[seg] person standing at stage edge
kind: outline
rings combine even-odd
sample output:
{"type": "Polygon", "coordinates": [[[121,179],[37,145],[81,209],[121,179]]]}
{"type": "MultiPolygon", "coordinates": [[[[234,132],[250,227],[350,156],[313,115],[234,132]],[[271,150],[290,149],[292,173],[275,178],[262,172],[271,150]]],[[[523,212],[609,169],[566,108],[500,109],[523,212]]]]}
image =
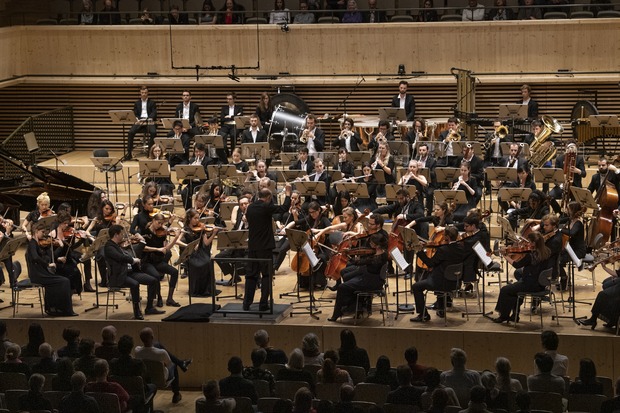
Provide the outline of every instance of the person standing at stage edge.
{"type": "MultiPolygon", "coordinates": [[[[279,206],[272,203],[272,192],[267,188],[261,189],[258,194],[258,199],[247,207],[246,217],[249,229],[248,240],[248,258],[263,258],[272,259],[272,252],[275,247],[275,243],[273,230],[272,215],[278,213],[283,213],[289,210],[291,201],[291,187],[288,183],[285,188],[285,202],[279,206]]],[[[259,276],[262,276],[261,287],[261,295],[259,307],[259,311],[269,311],[269,298],[272,285],[267,264],[250,262],[247,269],[243,307],[243,311],[249,311],[254,298],[259,276]]]]}

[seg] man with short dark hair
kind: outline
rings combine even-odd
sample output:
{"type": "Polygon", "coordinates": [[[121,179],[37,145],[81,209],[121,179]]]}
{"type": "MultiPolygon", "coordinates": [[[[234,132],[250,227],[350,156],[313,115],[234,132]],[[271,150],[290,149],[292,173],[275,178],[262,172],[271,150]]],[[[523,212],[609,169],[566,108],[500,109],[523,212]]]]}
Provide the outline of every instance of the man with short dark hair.
{"type": "Polygon", "coordinates": [[[78,346],[80,355],[78,359],[74,360],[74,367],[76,371],[82,371],[86,376],[88,380],[93,380],[95,375],[94,370],[94,365],[97,360],[99,360],[94,354],[94,350],[95,344],[93,340],[88,338],[82,338],[78,346]]]}
{"type": "Polygon", "coordinates": [[[231,375],[218,381],[222,397],[247,397],[251,399],[253,404],[256,404],[258,399],[254,385],[251,381],[244,378],[243,375],[243,364],[241,358],[235,356],[230,358],[228,362],[228,370],[231,375]]]}
{"type": "Polygon", "coordinates": [[[184,133],[188,133],[190,137],[193,137],[198,131],[197,127],[200,126],[195,123],[200,119],[200,110],[199,106],[195,103],[191,101],[192,96],[191,91],[186,89],[182,91],[182,102],[177,105],[175,112],[175,117],[181,119],[187,119],[191,127],[189,130],[183,129],[182,132],[184,133]]]}
{"type": "Polygon", "coordinates": [[[275,379],[272,373],[268,370],[261,368],[261,367],[265,362],[267,355],[266,349],[261,348],[257,348],[252,351],[251,356],[253,366],[244,368],[243,373],[243,377],[249,380],[263,380],[269,383],[271,395],[275,395],[275,379]]]}
{"type": "Polygon", "coordinates": [[[86,377],[83,372],[78,371],[73,374],[71,378],[71,386],[72,390],[70,394],[64,397],[59,404],[59,413],[102,413],[95,399],[90,396],[85,395],[84,390],[86,383],[86,377]]]}
{"type": "Polygon", "coordinates": [[[176,120],[173,124],[172,130],[167,134],[167,138],[180,140],[184,150],[184,153],[180,153],[170,154],[169,164],[172,168],[178,164],[187,164],[189,161],[189,155],[191,139],[190,135],[186,132],[184,132],[183,124],[181,120],[176,120]]]}
{"type": "Polygon", "coordinates": [[[258,115],[252,114],[250,117],[250,124],[249,128],[243,131],[242,138],[242,143],[254,143],[267,142],[268,140],[267,134],[264,129],[259,128],[259,120],[258,115]]]}
{"type": "Polygon", "coordinates": [[[415,101],[413,95],[407,94],[408,86],[408,82],[402,79],[399,83],[399,93],[393,97],[391,104],[392,107],[397,108],[405,109],[407,121],[413,121],[415,116],[415,101]]]}
{"type": "Polygon", "coordinates": [[[557,353],[557,349],[559,344],[559,337],[553,330],[546,330],[541,333],[541,342],[544,352],[552,357],[554,362],[551,373],[558,376],[563,377],[568,375],[568,358],[564,355],[557,353]]]}
{"type": "Polygon", "coordinates": [[[563,378],[552,374],[552,370],[554,365],[554,361],[552,356],[542,352],[540,352],[535,355],[535,362],[537,369],[540,373],[528,376],[527,380],[528,390],[549,393],[556,393],[564,395],[566,390],[565,382],[563,378]]]}
{"type": "Polygon", "coordinates": [[[297,160],[289,166],[289,170],[302,170],[306,172],[306,174],[310,175],[314,168],[314,164],[309,158],[309,152],[307,147],[301,147],[298,152],[297,160]]]}
{"type": "Polygon", "coordinates": [[[151,394],[155,394],[157,390],[156,384],[148,383],[149,378],[147,372],[145,364],[142,360],[134,358],[131,354],[134,348],[134,342],[132,337],[128,335],[122,335],[118,341],[118,345],[119,357],[111,360],[109,364],[111,375],[125,377],[130,377],[137,376],[142,377],[145,388],[145,395],[148,399],[151,394]]]}
{"type": "Polygon", "coordinates": [[[397,379],[399,384],[398,388],[389,393],[387,399],[387,403],[403,405],[414,405],[421,408],[420,402],[423,389],[416,387],[412,385],[412,372],[408,365],[401,365],[397,367],[397,379]]]}
{"type": "Polygon", "coordinates": [[[111,382],[107,380],[109,373],[109,366],[107,361],[103,359],[99,359],[95,362],[93,371],[94,373],[94,380],[86,385],[85,390],[86,392],[105,393],[111,393],[117,395],[119,402],[121,412],[125,412],[128,408],[128,404],[130,397],[126,390],[119,384],[115,382],[111,382]]]}
{"type": "Polygon", "coordinates": [[[470,399],[471,388],[477,385],[482,385],[480,375],[477,371],[466,369],[467,355],[461,348],[452,348],[450,355],[452,369],[441,373],[441,384],[454,390],[461,406],[467,406],[470,399]]]}
{"type": "Polygon", "coordinates": [[[428,367],[418,364],[418,351],[415,346],[411,346],[405,350],[404,356],[407,363],[412,372],[412,383],[422,382],[424,379],[424,375],[427,368],[428,367]]]}
{"type": "Polygon", "coordinates": [[[485,388],[480,385],[476,385],[471,388],[470,395],[470,401],[467,408],[458,413],[491,413],[487,408],[485,401],[487,396],[487,392],[485,388]]]}
{"type": "Polygon", "coordinates": [[[306,126],[301,135],[300,139],[306,139],[306,147],[308,148],[310,157],[313,157],[324,150],[325,140],[325,134],[323,130],[319,128],[316,124],[316,116],[312,114],[308,114],[306,118],[306,126]]]}
{"type": "Polygon", "coordinates": [[[226,94],[227,105],[221,106],[220,117],[220,128],[219,133],[224,139],[224,149],[217,149],[217,154],[219,162],[223,163],[227,163],[227,155],[235,148],[237,131],[235,123],[235,117],[243,115],[243,108],[236,104],[236,95],[233,91],[226,94]]]}
{"type": "Polygon", "coordinates": [[[140,132],[146,133],[148,137],[148,148],[152,146],[157,133],[157,104],[153,99],[149,99],[149,91],[147,86],[143,85],[140,89],[140,99],[134,102],[133,112],[137,120],[128,133],[128,143],[125,156],[128,160],[132,158],[133,145],[135,135],[140,132]]]}

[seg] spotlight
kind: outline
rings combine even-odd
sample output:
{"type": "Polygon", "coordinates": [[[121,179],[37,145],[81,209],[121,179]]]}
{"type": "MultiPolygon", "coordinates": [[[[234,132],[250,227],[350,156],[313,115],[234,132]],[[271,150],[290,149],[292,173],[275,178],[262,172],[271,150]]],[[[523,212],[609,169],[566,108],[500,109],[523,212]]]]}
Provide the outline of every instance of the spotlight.
{"type": "Polygon", "coordinates": [[[406,71],[405,69],[405,65],[403,64],[399,64],[398,69],[398,75],[405,75],[406,71]]]}

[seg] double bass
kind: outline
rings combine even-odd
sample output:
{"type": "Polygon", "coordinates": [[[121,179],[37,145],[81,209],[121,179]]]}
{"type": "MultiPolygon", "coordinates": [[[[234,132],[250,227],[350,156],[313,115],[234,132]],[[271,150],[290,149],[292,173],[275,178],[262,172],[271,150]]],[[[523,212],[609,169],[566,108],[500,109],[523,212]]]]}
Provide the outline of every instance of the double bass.
{"type": "Polygon", "coordinates": [[[613,211],[617,207],[619,199],[617,190],[613,183],[609,182],[606,176],[597,193],[596,201],[600,208],[594,211],[588,235],[587,245],[592,248],[596,249],[608,241],[611,235],[613,224],[613,211]]]}

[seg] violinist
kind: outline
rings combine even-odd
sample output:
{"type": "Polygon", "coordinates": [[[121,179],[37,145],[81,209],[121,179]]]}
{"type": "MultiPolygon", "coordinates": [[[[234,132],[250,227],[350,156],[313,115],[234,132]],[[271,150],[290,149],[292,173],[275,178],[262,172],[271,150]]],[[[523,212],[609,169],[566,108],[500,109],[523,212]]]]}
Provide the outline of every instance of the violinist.
{"type": "MultiPolygon", "coordinates": [[[[617,316],[620,310],[620,284],[619,280],[620,270],[614,269],[610,269],[604,260],[601,267],[611,276],[602,281],[602,290],[598,293],[591,310],[591,317],[586,319],[578,319],[577,322],[583,326],[587,326],[594,330],[597,325],[597,320],[599,316],[603,316],[603,319],[608,320],[603,326],[607,328],[615,328],[617,323],[617,316]]],[[[609,257],[615,260],[616,257],[609,257]]]]}
{"type": "Polygon", "coordinates": [[[465,192],[467,203],[458,205],[453,214],[453,219],[458,222],[462,221],[467,214],[468,210],[475,208],[480,198],[478,191],[478,186],[477,179],[471,175],[471,165],[466,161],[462,161],[460,168],[461,175],[453,183],[452,190],[461,190],[465,192]]]}
{"type": "Polygon", "coordinates": [[[387,251],[387,238],[379,234],[374,234],[370,237],[369,244],[375,250],[374,254],[362,256],[354,260],[354,265],[356,265],[356,271],[350,275],[349,279],[338,286],[335,304],[332,316],[327,321],[334,322],[344,314],[353,310],[354,312],[356,291],[369,291],[378,290],[383,287],[385,280],[381,276],[382,267],[387,264],[389,259],[387,251]]]}
{"type": "MultiPolygon", "coordinates": [[[[69,213],[64,211],[57,214],[56,228],[51,230],[49,234],[54,243],[54,253],[56,265],[56,274],[66,277],[70,282],[71,289],[81,296],[83,286],[81,273],[77,265],[81,255],[73,249],[79,232],[70,226],[72,218],[69,213]]],[[[90,277],[86,280],[90,285],[90,277]]]]}
{"type": "Polygon", "coordinates": [[[419,173],[418,168],[418,162],[415,160],[410,160],[408,164],[408,169],[407,173],[403,175],[399,181],[398,185],[412,185],[416,187],[418,198],[418,202],[423,205],[424,203],[424,198],[426,194],[426,189],[428,186],[428,182],[425,176],[419,173]]]}
{"type": "Polygon", "coordinates": [[[351,194],[347,191],[339,191],[335,197],[334,202],[332,208],[334,215],[334,219],[332,220],[332,224],[343,222],[342,214],[344,209],[348,207],[352,207],[351,202],[351,194]]]}
{"type": "Polygon", "coordinates": [[[145,314],[150,315],[156,315],[165,313],[153,306],[157,290],[158,279],[138,270],[140,259],[134,256],[129,252],[121,248],[121,244],[126,241],[125,237],[126,233],[122,226],[114,224],[110,227],[109,232],[110,239],[106,243],[104,247],[104,253],[109,271],[109,287],[129,287],[133,306],[134,319],[140,320],[144,319],[140,306],[140,285],[147,285],[147,294],[145,314]]]}
{"type": "Polygon", "coordinates": [[[520,279],[516,282],[508,284],[501,288],[495,310],[499,315],[492,321],[496,323],[502,323],[508,321],[516,322],[519,318],[519,313],[514,313],[515,309],[520,307],[522,303],[520,301],[517,306],[517,294],[523,292],[537,292],[542,291],[546,288],[538,283],[539,274],[546,269],[551,268],[555,265],[555,261],[552,255],[552,251],[545,245],[545,241],[542,235],[537,232],[532,232],[527,235],[527,239],[531,245],[532,251],[526,254],[524,258],[516,261],[509,255],[505,255],[505,259],[517,269],[522,269],[522,274],[520,279]]]}
{"type": "MultiPolygon", "coordinates": [[[[233,210],[231,215],[232,231],[239,231],[248,230],[248,226],[246,214],[248,206],[250,202],[250,196],[242,196],[238,201],[238,205],[233,210]]],[[[238,249],[231,248],[224,250],[217,254],[215,258],[245,258],[246,254],[246,248],[238,249]]],[[[216,260],[216,262],[219,266],[223,275],[233,275],[235,271],[235,264],[231,262],[221,262],[216,260]]],[[[242,263],[237,266],[237,273],[235,281],[231,278],[228,285],[233,285],[234,282],[240,282],[239,269],[244,268],[246,263],[242,263]]]]}
{"type": "Polygon", "coordinates": [[[146,227],[148,223],[152,221],[152,216],[151,216],[154,211],[154,207],[155,201],[153,197],[149,195],[146,195],[141,198],[142,202],[142,208],[139,213],[134,216],[131,224],[130,229],[131,234],[141,234],[143,235],[146,231],[146,227]]]}
{"type": "Polygon", "coordinates": [[[285,235],[285,228],[290,228],[289,224],[293,226],[295,222],[302,220],[305,221],[305,214],[301,207],[302,203],[299,191],[293,190],[291,193],[291,205],[288,211],[282,215],[282,221],[276,221],[276,225],[278,229],[280,238],[276,243],[276,247],[273,251],[273,264],[274,272],[277,272],[284,261],[290,248],[290,243],[288,239],[285,235]]]}
{"type": "MultiPolygon", "coordinates": [[[[11,219],[7,219],[0,217],[1,222],[0,225],[0,249],[4,247],[9,240],[13,238],[13,229],[17,227],[11,219]]],[[[21,263],[18,261],[13,262],[12,258],[10,257],[3,261],[9,278],[9,285],[13,287],[17,281],[18,278],[21,273],[21,263]]],[[[5,280],[4,273],[0,267],[0,285],[4,284],[5,280]]],[[[2,204],[0,204],[0,209],[2,209],[2,204]]]]}
{"type": "Polygon", "coordinates": [[[104,190],[99,188],[95,188],[89,199],[87,207],[87,215],[89,219],[93,219],[97,217],[101,209],[102,202],[108,199],[107,194],[104,190]]]}
{"type": "MultiPolygon", "coordinates": [[[[219,181],[215,180],[209,187],[208,196],[204,211],[203,216],[215,217],[215,225],[220,226],[225,226],[225,224],[221,218],[220,213],[220,207],[222,202],[226,202],[226,195],[222,194],[222,187],[219,181]]],[[[204,184],[199,193],[199,194],[207,192],[204,184]]]]}
{"type": "Polygon", "coordinates": [[[154,202],[154,206],[158,206],[172,203],[174,200],[172,196],[171,188],[167,186],[167,193],[164,193],[164,189],[159,184],[154,181],[148,181],[143,187],[142,192],[140,198],[135,202],[141,209],[142,205],[142,199],[146,196],[150,196],[154,202]]]}
{"type": "Polygon", "coordinates": [[[147,230],[144,237],[146,243],[143,250],[142,261],[142,270],[147,274],[158,279],[157,292],[157,307],[163,307],[163,301],[161,295],[161,280],[165,274],[170,274],[168,294],[166,302],[166,306],[179,307],[181,305],[172,298],[178,281],[179,271],[168,263],[172,255],[170,251],[177,242],[182,234],[181,228],[177,228],[171,229],[165,226],[166,219],[160,212],[154,216],[152,221],[147,226],[147,230]],[[168,235],[172,234],[173,238],[168,242],[168,235]]]}
{"type": "MultiPolygon", "coordinates": [[[[205,145],[201,143],[194,144],[194,157],[189,159],[189,165],[202,165],[206,174],[208,165],[214,164],[214,160],[206,155],[206,149],[205,145]]],[[[190,181],[186,179],[181,183],[186,185],[181,192],[185,209],[191,208],[192,196],[194,192],[194,188],[205,183],[205,181],[197,179],[190,181]]]]}
{"type": "MultiPolygon", "coordinates": [[[[324,238],[317,233],[331,225],[330,220],[324,215],[319,202],[313,201],[308,204],[308,214],[297,220],[293,221],[286,225],[284,229],[280,231],[280,235],[286,235],[285,229],[295,229],[308,232],[310,236],[310,242],[314,246],[317,257],[326,263],[329,256],[328,250],[317,243],[328,244],[324,238]]],[[[324,275],[324,265],[321,268],[313,273],[311,278],[314,286],[320,288],[324,288],[327,282],[324,275]]],[[[306,276],[299,280],[299,288],[308,288],[310,282],[306,276]]]]}
{"type": "Polygon", "coordinates": [[[72,307],[71,288],[69,279],[55,273],[57,267],[52,254],[51,239],[46,234],[45,226],[41,223],[33,225],[33,231],[32,236],[29,241],[26,253],[26,259],[29,264],[29,277],[32,282],[38,284],[43,285],[45,289],[45,298],[44,300],[46,313],[51,316],[77,316],[72,307]]]}
{"type": "MultiPolygon", "coordinates": [[[[418,315],[410,320],[413,322],[425,322],[430,320],[430,314],[424,315],[425,301],[424,290],[443,291],[450,291],[454,286],[445,279],[444,274],[446,269],[449,265],[461,263],[463,262],[469,251],[466,251],[463,243],[458,241],[459,234],[457,229],[453,226],[445,227],[444,235],[447,244],[436,247],[436,252],[430,259],[425,251],[420,251],[417,255],[431,270],[425,279],[415,282],[412,287],[412,291],[415,301],[415,305],[418,315]]],[[[445,316],[444,309],[438,309],[437,314],[440,318],[445,316]]]]}
{"type": "Polygon", "coordinates": [[[552,213],[544,216],[541,221],[542,234],[544,237],[546,246],[551,250],[551,258],[555,264],[554,263],[553,279],[557,278],[559,275],[559,270],[558,266],[560,254],[563,249],[562,233],[559,230],[559,217],[552,213]]]}
{"type": "Polygon", "coordinates": [[[189,279],[189,292],[192,297],[204,297],[211,296],[213,292],[211,288],[214,278],[211,268],[211,245],[217,234],[217,228],[209,228],[200,222],[200,214],[195,209],[191,209],[186,212],[184,223],[184,232],[182,238],[182,242],[178,242],[180,246],[185,247],[191,242],[200,239],[195,251],[190,257],[187,263],[189,279]]]}
{"type": "Polygon", "coordinates": [[[358,222],[358,214],[352,207],[345,207],[342,211],[342,222],[319,229],[313,228],[312,231],[318,239],[327,234],[337,231],[342,232],[343,240],[363,235],[365,233],[365,229],[362,223],[358,222]]]}
{"type": "MultiPolygon", "coordinates": [[[[124,211],[119,215],[116,213],[114,204],[107,199],[103,201],[102,200],[97,217],[92,221],[86,231],[89,236],[97,236],[101,230],[108,229],[113,225],[119,225],[121,220],[125,215],[124,211]]],[[[100,286],[107,287],[108,283],[107,274],[107,268],[103,253],[103,247],[95,253],[95,259],[101,279],[100,286]]]]}
{"type": "Polygon", "coordinates": [[[347,152],[358,151],[360,150],[360,146],[363,142],[361,138],[357,132],[353,131],[354,122],[352,118],[346,117],[343,122],[343,126],[342,130],[338,139],[337,146],[340,149],[346,149],[347,152]]]}
{"type": "Polygon", "coordinates": [[[527,206],[523,208],[517,208],[513,211],[509,212],[507,219],[511,223],[512,229],[517,230],[518,219],[525,219],[524,225],[530,225],[539,224],[542,217],[549,213],[549,208],[546,201],[547,198],[545,194],[539,190],[534,190],[529,196],[527,202],[527,206]]]}
{"type": "Polygon", "coordinates": [[[37,208],[33,211],[28,214],[22,223],[21,227],[23,232],[27,235],[28,240],[32,240],[32,235],[28,229],[41,218],[51,216],[55,213],[50,209],[51,201],[49,196],[46,192],[42,192],[36,199],[37,203],[37,208]]]}
{"type": "MultiPolygon", "coordinates": [[[[568,236],[568,242],[578,258],[580,259],[584,258],[586,254],[585,229],[582,219],[584,209],[579,201],[571,201],[568,205],[568,217],[560,220],[565,220],[563,228],[560,231],[564,238],[568,236]]],[[[560,257],[560,284],[562,289],[566,289],[568,277],[566,272],[565,267],[571,260],[566,250],[563,247],[560,257]]]]}

